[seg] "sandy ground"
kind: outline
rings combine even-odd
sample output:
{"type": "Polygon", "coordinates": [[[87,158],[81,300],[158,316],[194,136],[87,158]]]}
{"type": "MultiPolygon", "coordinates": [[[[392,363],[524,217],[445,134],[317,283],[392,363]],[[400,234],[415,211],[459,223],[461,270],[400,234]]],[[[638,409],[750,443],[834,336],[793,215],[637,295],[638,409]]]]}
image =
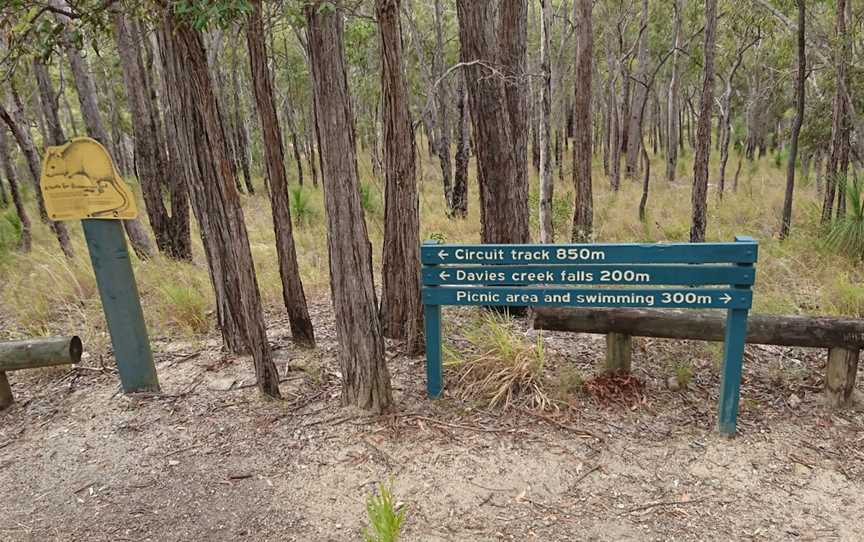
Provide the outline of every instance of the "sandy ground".
{"type": "MultiPolygon", "coordinates": [[[[423,359],[405,359],[389,348],[397,406],[390,415],[376,416],[341,407],[332,322],[325,305],[314,306],[320,348],[312,353],[294,349],[284,321],[275,316],[270,329],[286,401],[264,401],[253,387],[251,361],[223,355],[215,338],[201,344],[155,343],[163,396],[128,396],[119,393],[116,372],[99,367],[103,356],[92,352],[82,368],[25,371],[9,375],[18,402],[0,415],[0,541],[184,541],[197,540],[328,541],[361,540],[366,500],[380,482],[392,483],[396,497],[408,512],[403,541],[582,540],[862,540],[864,528],[864,408],[833,412],[822,406],[819,393],[826,355],[819,351],[762,347],[748,349],[738,438],[728,439],[713,433],[718,383],[715,354],[699,344],[638,340],[633,372],[645,385],[643,396],[610,403],[584,394],[572,397],[558,409],[541,413],[519,409],[490,411],[449,397],[432,403],[424,397],[423,359]],[[689,359],[696,370],[692,385],[675,393],[664,386],[671,363],[689,359]]],[[[544,334],[557,366],[574,365],[588,375],[603,353],[602,339],[588,335],[544,334]]]]}

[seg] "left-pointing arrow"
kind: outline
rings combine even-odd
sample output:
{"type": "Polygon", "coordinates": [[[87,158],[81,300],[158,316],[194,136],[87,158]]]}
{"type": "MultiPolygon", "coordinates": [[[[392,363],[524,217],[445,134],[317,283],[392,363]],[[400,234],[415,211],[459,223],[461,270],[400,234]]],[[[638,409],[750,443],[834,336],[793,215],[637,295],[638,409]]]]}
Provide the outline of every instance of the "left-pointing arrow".
{"type": "Polygon", "coordinates": [[[445,250],[439,250],[439,251],[437,254],[440,259],[444,259],[445,258],[449,255],[449,253],[444,251],[445,250]]]}
{"type": "Polygon", "coordinates": [[[445,272],[441,272],[439,275],[442,280],[446,280],[451,276],[448,272],[444,271],[445,272]]]}

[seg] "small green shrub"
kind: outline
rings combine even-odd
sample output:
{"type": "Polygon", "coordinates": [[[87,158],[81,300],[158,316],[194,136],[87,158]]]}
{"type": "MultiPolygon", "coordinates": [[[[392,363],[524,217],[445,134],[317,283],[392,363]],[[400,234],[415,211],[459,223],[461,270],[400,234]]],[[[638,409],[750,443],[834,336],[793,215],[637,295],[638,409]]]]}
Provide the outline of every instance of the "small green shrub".
{"type": "Polygon", "coordinates": [[[4,259],[9,253],[16,249],[20,240],[22,229],[21,223],[17,215],[11,211],[0,213],[0,260],[4,259]]]}
{"type": "Polygon", "coordinates": [[[846,214],[833,222],[827,235],[826,242],[829,247],[836,251],[857,259],[864,259],[864,208],[862,184],[858,178],[854,178],[851,183],[844,180],[838,183],[838,190],[844,190],[846,194],[847,206],[846,214]]]}
{"type": "Polygon", "coordinates": [[[315,215],[315,211],[311,204],[309,196],[300,185],[290,189],[289,194],[289,198],[292,216],[296,225],[299,227],[310,224],[315,215]]]}
{"type": "Polygon", "coordinates": [[[370,183],[361,183],[360,190],[361,206],[367,214],[375,214],[378,210],[378,204],[375,192],[375,187],[370,183]]]}
{"type": "Polygon", "coordinates": [[[555,382],[556,394],[559,399],[565,399],[570,396],[579,393],[583,391],[585,383],[584,376],[577,368],[570,365],[565,365],[561,369],[555,382]]]}
{"type": "Polygon", "coordinates": [[[364,529],[364,542],[396,542],[399,538],[406,515],[406,510],[394,502],[392,491],[381,483],[378,493],[370,496],[367,500],[366,507],[369,523],[369,527],[364,529]]]}
{"type": "Polygon", "coordinates": [[[196,287],[179,284],[168,284],[161,287],[160,291],[163,297],[163,304],[166,308],[164,317],[171,323],[194,334],[203,334],[209,330],[209,324],[207,316],[208,308],[208,302],[204,295],[196,287]]]}
{"type": "Polygon", "coordinates": [[[693,368],[688,364],[678,363],[675,368],[675,376],[677,381],[679,385],[682,389],[687,387],[692,380],[693,376],[693,368]]]}

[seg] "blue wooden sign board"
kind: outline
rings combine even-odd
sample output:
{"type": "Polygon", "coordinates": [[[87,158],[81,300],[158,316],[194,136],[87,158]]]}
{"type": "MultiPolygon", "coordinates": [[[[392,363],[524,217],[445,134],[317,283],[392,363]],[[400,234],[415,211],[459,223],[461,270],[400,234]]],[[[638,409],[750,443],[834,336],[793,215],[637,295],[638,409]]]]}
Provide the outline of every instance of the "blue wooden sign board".
{"type": "Polygon", "coordinates": [[[481,306],[639,307],[727,310],[723,371],[721,381],[718,428],[721,433],[735,434],[744,346],[758,251],[758,244],[750,237],[737,237],[734,243],[670,244],[521,245],[444,245],[430,240],[421,247],[422,272],[427,358],[427,391],[430,397],[439,397],[443,389],[443,373],[441,355],[441,305],[481,306]]]}

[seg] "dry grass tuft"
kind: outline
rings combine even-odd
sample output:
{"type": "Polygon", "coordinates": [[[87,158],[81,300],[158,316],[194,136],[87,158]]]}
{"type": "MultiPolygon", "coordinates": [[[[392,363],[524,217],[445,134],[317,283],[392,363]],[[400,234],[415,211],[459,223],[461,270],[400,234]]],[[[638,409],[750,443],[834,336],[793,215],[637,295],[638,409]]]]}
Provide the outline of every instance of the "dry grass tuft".
{"type": "Polygon", "coordinates": [[[482,311],[481,315],[464,331],[471,352],[467,357],[459,359],[448,349],[448,365],[456,369],[457,393],[462,400],[479,400],[489,407],[507,409],[513,406],[521,406],[543,410],[551,406],[552,402],[548,394],[544,371],[547,356],[540,336],[534,344],[520,336],[510,318],[492,311],[482,311]]]}

